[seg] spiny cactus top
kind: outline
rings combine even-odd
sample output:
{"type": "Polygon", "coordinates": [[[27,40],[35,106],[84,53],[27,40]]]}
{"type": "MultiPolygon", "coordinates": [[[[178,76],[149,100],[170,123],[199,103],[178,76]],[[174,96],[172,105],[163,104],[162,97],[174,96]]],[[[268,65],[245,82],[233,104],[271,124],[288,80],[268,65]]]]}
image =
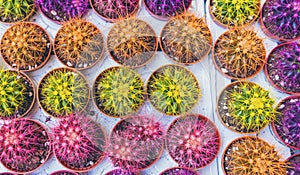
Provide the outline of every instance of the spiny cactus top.
{"type": "Polygon", "coordinates": [[[208,27],[203,18],[198,18],[197,16],[190,14],[182,14],[184,15],[179,15],[172,18],[167,23],[162,30],[161,35],[161,45],[163,50],[167,55],[169,57],[173,60],[182,63],[189,64],[197,62],[203,59],[208,54],[211,49],[212,41],[212,36],[210,31],[208,27]]]}
{"type": "Polygon", "coordinates": [[[265,90],[257,84],[250,82],[235,82],[228,85],[222,92],[219,97],[217,107],[218,114],[223,123],[229,128],[237,132],[247,133],[258,132],[276,118],[277,112],[274,107],[275,100],[270,97],[269,91],[265,90]]]}
{"type": "Polygon", "coordinates": [[[273,49],[268,57],[265,69],[268,79],[275,87],[284,92],[292,94],[300,94],[300,44],[295,42],[291,42],[293,43],[286,43],[279,45],[273,49]]]}
{"type": "Polygon", "coordinates": [[[138,10],[139,4],[139,0],[91,0],[91,4],[93,8],[104,20],[112,22],[115,22],[121,19],[123,19],[131,16],[138,10]]]}
{"type": "Polygon", "coordinates": [[[167,115],[179,115],[187,112],[195,106],[199,99],[201,95],[200,88],[197,80],[195,76],[187,69],[183,67],[175,65],[167,65],[160,68],[153,73],[150,77],[147,84],[147,91],[149,99],[153,106],[158,110],[163,113],[167,115]]]}
{"type": "Polygon", "coordinates": [[[266,1],[262,8],[261,14],[261,18],[263,31],[267,33],[270,37],[281,40],[293,40],[299,38],[300,38],[300,1],[298,0],[266,0],[266,1]]]}
{"type": "Polygon", "coordinates": [[[171,17],[174,16],[181,14],[187,11],[190,6],[192,2],[192,0],[143,0],[146,8],[150,13],[150,14],[159,19],[166,20],[171,17]]]}
{"type": "Polygon", "coordinates": [[[145,93],[143,80],[141,78],[138,73],[128,68],[122,67],[113,67],[107,69],[100,73],[95,82],[94,87],[95,101],[97,106],[101,111],[107,115],[114,117],[123,117],[127,115],[131,114],[137,111],[144,101],[144,97],[145,93]]]}
{"type": "Polygon", "coordinates": [[[28,18],[34,11],[35,7],[35,0],[0,0],[0,21],[3,22],[7,23],[11,23],[24,20],[28,18]]]}
{"type": "Polygon", "coordinates": [[[237,79],[242,78],[249,78],[255,76],[263,67],[266,55],[266,51],[262,39],[252,30],[243,29],[239,29],[235,28],[227,31],[220,36],[217,40],[214,46],[213,59],[214,63],[218,70],[226,76],[230,78],[237,79]]]}
{"type": "Polygon", "coordinates": [[[166,170],[159,174],[162,175],[197,175],[197,173],[193,170],[187,168],[177,167],[173,167],[175,168],[171,168],[166,170]]]}
{"type": "Polygon", "coordinates": [[[248,25],[249,25],[255,20],[256,20],[259,15],[260,7],[260,0],[210,0],[210,11],[212,15],[217,21],[219,23],[224,26],[229,27],[233,26],[234,27],[242,27],[248,25]]]}
{"type": "Polygon", "coordinates": [[[83,111],[87,104],[89,99],[89,88],[88,84],[86,80],[82,74],[74,70],[66,68],[59,68],[51,71],[43,77],[40,83],[38,88],[39,102],[42,108],[53,117],[57,117],[63,115],[69,114],[73,112],[78,112],[83,111]]]}
{"type": "Polygon", "coordinates": [[[296,175],[300,174],[300,154],[296,154],[288,158],[288,163],[290,164],[287,170],[287,171],[286,175],[296,175]]]}
{"type": "Polygon", "coordinates": [[[198,169],[206,166],[212,162],[216,157],[218,153],[220,148],[221,140],[220,135],[215,125],[207,118],[201,115],[187,115],[176,119],[170,126],[167,132],[166,139],[166,146],[169,153],[172,158],[178,163],[180,167],[185,167],[194,169],[198,169]]]}
{"type": "Polygon", "coordinates": [[[110,55],[116,62],[124,66],[132,67],[136,67],[141,66],[147,63],[154,55],[157,49],[157,45],[158,41],[155,32],[150,25],[143,21],[135,18],[130,18],[128,19],[122,20],[115,24],[110,30],[107,37],[107,48],[110,55]]]}
{"type": "Polygon", "coordinates": [[[104,40],[101,31],[93,24],[84,20],[78,19],[74,20],[71,20],[63,25],[58,32],[55,37],[54,44],[54,50],[58,58],[61,62],[67,66],[74,68],[81,69],[88,68],[94,65],[101,58],[104,48],[104,40]]]}
{"type": "Polygon", "coordinates": [[[37,5],[40,9],[43,14],[53,21],[58,23],[62,23],[71,20],[69,19],[79,18],[86,14],[88,10],[88,6],[89,2],[88,0],[36,0],[37,5]]]}
{"type": "Polygon", "coordinates": [[[13,120],[1,122],[0,135],[0,158],[1,162],[4,166],[12,171],[20,173],[27,173],[35,170],[45,163],[50,155],[51,150],[50,141],[47,131],[42,125],[37,122],[33,120],[27,119],[13,119],[13,120]]]}
{"type": "Polygon", "coordinates": [[[242,137],[235,140],[228,145],[223,154],[222,161],[222,167],[226,175],[267,175],[265,174],[274,175],[285,175],[288,164],[280,159],[282,159],[273,146],[271,146],[265,141],[255,137],[242,137]]]}
{"type": "Polygon", "coordinates": [[[137,175],[135,173],[128,170],[120,169],[115,169],[105,174],[106,175],[137,175]]]}
{"type": "Polygon", "coordinates": [[[1,49],[0,47],[1,54],[6,63],[8,63],[12,67],[24,71],[30,71],[35,70],[43,66],[47,61],[50,55],[51,49],[51,45],[50,38],[46,31],[42,28],[36,24],[27,22],[21,22],[7,29],[3,36],[1,40],[1,49]]]}
{"type": "Polygon", "coordinates": [[[275,130],[275,132],[283,142],[292,148],[300,150],[300,95],[296,96],[290,96],[284,99],[277,106],[279,114],[276,116],[276,120],[274,121],[273,126],[275,130]]]}
{"type": "Polygon", "coordinates": [[[59,170],[61,171],[57,171],[50,174],[51,175],[79,175],[77,173],[65,170],[59,170]]]}

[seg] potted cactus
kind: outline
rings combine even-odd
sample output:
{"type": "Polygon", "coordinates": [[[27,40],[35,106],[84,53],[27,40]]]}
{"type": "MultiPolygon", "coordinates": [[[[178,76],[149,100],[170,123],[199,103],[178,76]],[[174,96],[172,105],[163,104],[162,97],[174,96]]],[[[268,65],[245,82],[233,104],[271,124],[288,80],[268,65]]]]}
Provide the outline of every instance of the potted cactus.
{"type": "Polygon", "coordinates": [[[265,73],[270,83],[277,89],[286,93],[293,94],[299,94],[300,92],[300,80],[299,82],[300,76],[300,44],[295,42],[289,42],[291,43],[287,43],[281,44],[277,46],[272,50],[267,59],[265,69],[265,73]]]}
{"type": "Polygon", "coordinates": [[[0,110],[0,119],[10,119],[15,116],[18,117],[22,117],[24,116],[30,111],[34,104],[35,98],[35,92],[33,83],[30,78],[26,75],[20,72],[12,70],[8,70],[0,69],[0,103],[1,101],[0,110]]]}
{"type": "Polygon", "coordinates": [[[244,79],[253,77],[263,68],[265,60],[266,54],[266,50],[264,46],[263,41],[253,30],[234,28],[227,31],[220,36],[215,43],[213,53],[213,61],[215,66],[218,70],[220,72],[227,77],[233,79],[244,79]]]}
{"type": "Polygon", "coordinates": [[[201,95],[200,88],[197,80],[195,76],[187,69],[183,67],[175,65],[165,65],[156,70],[149,78],[147,84],[147,91],[148,97],[152,105],[159,111],[169,116],[180,115],[189,111],[197,104],[201,95]]]}
{"type": "Polygon", "coordinates": [[[143,81],[138,73],[128,68],[122,67],[112,67],[105,70],[99,74],[95,81],[93,88],[94,97],[94,101],[99,110],[105,114],[112,117],[123,117],[129,115],[138,111],[140,107],[143,103],[145,98],[145,94],[144,85],[143,81]]]}
{"type": "Polygon", "coordinates": [[[154,55],[157,49],[158,41],[155,32],[151,26],[145,22],[139,19],[135,18],[129,18],[120,21],[113,25],[108,34],[107,39],[107,49],[110,56],[113,60],[120,64],[124,66],[131,67],[139,67],[144,65],[149,62],[154,55]]]}
{"type": "Polygon", "coordinates": [[[282,100],[277,106],[278,113],[275,120],[274,120],[272,124],[273,130],[275,134],[280,140],[282,142],[291,148],[295,149],[300,150],[300,140],[299,136],[300,130],[300,95],[290,96],[282,100]]]}
{"type": "Polygon", "coordinates": [[[300,38],[300,14],[299,1],[297,0],[284,1],[280,0],[266,0],[262,8],[260,15],[261,27],[262,29],[268,36],[277,40],[286,41],[291,40],[295,40],[300,38]]]}
{"type": "Polygon", "coordinates": [[[146,116],[130,116],[124,119],[123,119],[116,124],[112,130],[110,134],[109,141],[106,151],[108,155],[114,166],[119,167],[123,169],[134,171],[146,169],[155,163],[158,159],[162,153],[163,149],[163,145],[164,137],[163,129],[161,124],[153,119],[146,116]]]}
{"type": "Polygon", "coordinates": [[[274,108],[275,100],[271,97],[269,92],[258,85],[251,82],[242,81],[232,83],[225,87],[221,93],[218,99],[217,106],[217,112],[219,117],[223,124],[231,130],[236,132],[243,133],[257,133],[275,119],[278,113],[276,109],[274,108]]]}
{"type": "Polygon", "coordinates": [[[54,42],[54,50],[56,55],[61,62],[65,65],[72,68],[81,69],[85,69],[90,67],[96,64],[100,60],[104,50],[104,40],[101,31],[93,24],[87,21],[80,19],[74,19],[76,20],[71,20],[67,22],[60,28],[55,37],[54,42]]]}
{"type": "Polygon", "coordinates": [[[214,123],[204,116],[197,114],[190,114],[176,119],[172,122],[167,131],[166,139],[166,147],[170,155],[174,161],[178,163],[180,167],[196,169],[202,168],[206,166],[212,162],[217,156],[220,149],[221,141],[220,134],[214,123]]]}
{"type": "Polygon", "coordinates": [[[246,137],[241,137],[234,140],[228,145],[223,154],[222,159],[222,168],[225,175],[249,174],[262,175],[270,174],[275,175],[275,174],[282,175],[286,174],[286,170],[289,164],[283,161],[282,162],[282,158],[276,151],[274,146],[269,145],[266,141],[256,137],[244,136],[246,137]]]}
{"type": "Polygon", "coordinates": [[[100,125],[83,114],[73,113],[66,116],[60,117],[59,121],[55,126],[51,128],[53,150],[55,155],[57,159],[62,165],[71,170],[79,172],[83,172],[88,171],[95,167],[102,161],[105,156],[104,150],[106,142],[106,137],[104,131],[100,125]]]}
{"type": "Polygon", "coordinates": [[[191,169],[187,168],[178,167],[175,167],[167,169],[160,173],[160,175],[197,175],[197,172],[191,169]]]}
{"type": "Polygon", "coordinates": [[[46,162],[49,157],[51,152],[51,148],[50,139],[47,130],[43,125],[36,121],[29,119],[24,118],[20,119],[13,118],[15,119],[9,120],[1,121],[0,134],[0,160],[3,165],[8,169],[13,172],[22,174],[29,173],[34,171],[40,167],[46,162]]]}
{"type": "Polygon", "coordinates": [[[1,0],[0,3],[0,22],[8,23],[12,23],[25,20],[29,18],[34,12],[35,8],[35,0],[1,0]]]}
{"type": "Polygon", "coordinates": [[[171,18],[165,25],[162,30],[160,40],[161,47],[165,54],[174,61],[181,63],[187,64],[191,64],[196,63],[202,60],[206,56],[207,56],[211,49],[212,45],[212,36],[210,31],[207,25],[204,21],[204,18],[199,18],[192,14],[183,14],[171,18]]]}
{"type": "Polygon", "coordinates": [[[83,16],[87,13],[88,10],[89,0],[62,0],[64,1],[58,0],[36,0],[36,5],[40,10],[44,16],[45,16],[52,21],[56,23],[61,24],[72,19],[79,18],[83,16]]]}
{"type": "Polygon", "coordinates": [[[250,25],[252,23],[258,18],[260,9],[260,0],[210,0],[210,13],[214,20],[215,21],[220,25],[226,27],[242,27],[250,25]]]}
{"type": "Polygon", "coordinates": [[[296,175],[300,174],[300,155],[299,153],[294,155],[290,156],[287,160],[288,165],[289,163],[289,168],[288,166],[286,175],[296,175]]]}
{"type": "Polygon", "coordinates": [[[65,170],[61,170],[54,172],[49,175],[78,175],[78,173],[73,172],[65,170]]]}
{"type": "Polygon", "coordinates": [[[106,175],[135,175],[137,174],[128,170],[122,169],[115,169],[113,170],[112,170],[105,174],[106,175]]]}
{"type": "Polygon", "coordinates": [[[39,84],[38,89],[38,100],[40,105],[46,113],[54,117],[61,117],[62,115],[66,115],[75,112],[80,112],[84,110],[88,103],[90,93],[88,84],[86,80],[83,75],[79,72],[69,68],[57,68],[47,73],[42,79],[39,84]]]}
{"type": "Polygon", "coordinates": [[[168,20],[170,17],[178,15],[184,13],[188,10],[192,3],[192,0],[143,0],[145,6],[147,11],[153,16],[161,20],[168,20]]]}
{"type": "Polygon", "coordinates": [[[116,22],[122,19],[132,16],[136,13],[139,7],[139,0],[113,0],[109,1],[105,0],[90,0],[90,3],[92,7],[99,16],[106,21],[111,22],[116,22]]]}

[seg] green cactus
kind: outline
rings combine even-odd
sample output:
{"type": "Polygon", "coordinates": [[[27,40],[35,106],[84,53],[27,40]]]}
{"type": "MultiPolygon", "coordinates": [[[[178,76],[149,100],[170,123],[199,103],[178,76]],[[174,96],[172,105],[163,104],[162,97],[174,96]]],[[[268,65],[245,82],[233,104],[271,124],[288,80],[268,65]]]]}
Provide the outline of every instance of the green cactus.
{"type": "Polygon", "coordinates": [[[144,101],[144,96],[145,92],[144,88],[144,84],[142,80],[138,74],[132,70],[128,68],[122,67],[114,67],[107,69],[100,74],[96,80],[94,87],[95,96],[95,100],[98,108],[104,113],[110,116],[115,117],[122,117],[133,113],[137,111],[144,101]]]}
{"type": "Polygon", "coordinates": [[[188,70],[183,67],[174,65],[167,65],[162,67],[152,74],[148,81],[147,87],[147,91],[150,101],[155,108],[160,111],[168,115],[179,115],[189,111],[198,101],[201,95],[200,88],[196,79],[194,75],[188,70]]]}
{"type": "Polygon", "coordinates": [[[78,72],[74,70],[65,68],[60,68],[51,71],[43,78],[39,86],[39,100],[41,105],[44,110],[54,117],[58,117],[63,115],[67,115],[74,112],[81,112],[86,106],[88,102],[89,98],[89,89],[88,84],[83,76],[78,72]]]}
{"type": "Polygon", "coordinates": [[[23,20],[29,16],[34,10],[35,9],[34,0],[0,0],[0,21],[10,23],[19,21],[23,20]]]}

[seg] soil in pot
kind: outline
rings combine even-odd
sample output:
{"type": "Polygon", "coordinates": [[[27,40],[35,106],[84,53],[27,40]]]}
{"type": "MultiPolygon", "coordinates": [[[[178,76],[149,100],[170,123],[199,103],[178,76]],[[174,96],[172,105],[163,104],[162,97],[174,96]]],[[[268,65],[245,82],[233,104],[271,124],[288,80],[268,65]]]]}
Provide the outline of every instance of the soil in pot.
{"type": "Polygon", "coordinates": [[[35,9],[35,0],[3,0],[1,1],[0,2],[0,21],[6,23],[14,23],[20,21],[26,20],[27,19],[34,13],[35,9]]]}
{"type": "Polygon", "coordinates": [[[287,159],[288,164],[289,162],[289,167],[288,167],[286,175],[296,175],[300,174],[300,154],[296,154],[294,155],[293,155],[287,159]]]}
{"type": "Polygon", "coordinates": [[[168,169],[163,171],[163,172],[160,173],[160,175],[197,175],[197,172],[191,169],[179,167],[175,167],[168,169]]]}
{"type": "Polygon", "coordinates": [[[137,174],[128,170],[122,169],[115,169],[105,174],[106,175],[135,175],[137,174]]]}
{"type": "Polygon", "coordinates": [[[50,174],[51,175],[79,175],[77,173],[65,170],[59,170],[61,171],[57,171],[50,174]]]}

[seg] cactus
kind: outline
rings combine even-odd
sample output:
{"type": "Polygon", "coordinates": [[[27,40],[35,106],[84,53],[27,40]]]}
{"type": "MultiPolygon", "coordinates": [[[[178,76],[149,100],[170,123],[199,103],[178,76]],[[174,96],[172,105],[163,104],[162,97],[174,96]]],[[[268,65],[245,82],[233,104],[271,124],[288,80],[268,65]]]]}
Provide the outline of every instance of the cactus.
{"type": "Polygon", "coordinates": [[[71,20],[63,25],[56,35],[54,43],[54,49],[57,56],[62,63],[69,67],[81,69],[90,67],[96,63],[101,57],[104,50],[104,40],[100,30],[96,26],[89,22],[79,19],[71,20]]]}
{"type": "Polygon", "coordinates": [[[172,65],[167,65],[160,68],[153,73],[150,77],[147,84],[147,91],[149,99],[152,104],[155,108],[161,112],[165,113],[167,115],[179,115],[187,112],[192,109],[192,108],[198,101],[200,97],[200,88],[197,80],[193,74],[188,70],[180,66],[172,65]]]}
{"type": "Polygon", "coordinates": [[[296,149],[300,149],[300,139],[299,135],[300,131],[300,124],[299,126],[300,120],[300,95],[296,96],[290,96],[284,99],[278,104],[277,108],[279,113],[276,117],[276,121],[273,124],[275,130],[274,130],[282,141],[289,146],[296,149]]]}
{"type": "Polygon", "coordinates": [[[124,67],[114,67],[107,69],[100,73],[95,82],[94,87],[95,101],[98,108],[100,110],[107,115],[114,117],[122,117],[133,113],[137,111],[144,101],[144,93],[145,95],[144,85],[143,81],[139,75],[139,74],[132,70],[124,67]]]}
{"type": "Polygon", "coordinates": [[[106,175],[135,175],[135,173],[127,170],[121,169],[115,169],[105,174],[106,175]]]}
{"type": "Polygon", "coordinates": [[[144,0],[144,3],[147,10],[148,11],[154,16],[160,19],[161,19],[165,20],[173,16],[175,16],[186,12],[190,6],[192,2],[192,0],[144,0]]]}
{"type": "Polygon", "coordinates": [[[65,170],[59,170],[61,171],[57,171],[50,174],[51,175],[79,175],[77,173],[65,170]]]}
{"type": "Polygon", "coordinates": [[[288,0],[284,1],[280,0],[267,0],[263,6],[262,9],[261,15],[263,31],[264,31],[269,34],[273,38],[283,40],[292,40],[296,39],[300,37],[300,2],[297,0],[288,0]]]}
{"type": "Polygon", "coordinates": [[[3,22],[7,23],[11,23],[24,20],[30,16],[34,11],[35,7],[34,0],[0,0],[0,21],[3,22]]]}
{"type": "Polygon", "coordinates": [[[88,84],[82,74],[78,72],[71,69],[64,68],[60,68],[51,71],[45,76],[43,78],[40,83],[38,90],[39,90],[39,101],[42,108],[48,113],[54,117],[69,114],[73,112],[79,112],[83,110],[86,106],[88,102],[89,98],[89,89],[88,84]]]}
{"type": "Polygon", "coordinates": [[[291,42],[293,43],[288,43],[282,44],[273,49],[269,55],[268,58],[265,70],[269,81],[278,89],[287,93],[291,93],[293,94],[300,93],[300,80],[299,82],[300,76],[300,44],[295,42],[291,42]]]}
{"type": "Polygon", "coordinates": [[[198,169],[206,166],[212,162],[216,157],[219,151],[220,147],[220,135],[216,127],[210,120],[205,117],[201,115],[193,115],[193,114],[178,118],[172,122],[167,132],[166,141],[166,146],[169,153],[172,158],[178,163],[180,167],[185,167],[194,169],[198,169]]]}
{"type": "Polygon", "coordinates": [[[166,170],[159,174],[162,175],[197,175],[197,173],[196,172],[192,170],[187,168],[176,167],[172,168],[166,170]]]}
{"type": "Polygon", "coordinates": [[[212,16],[221,24],[228,27],[230,26],[237,27],[241,27],[249,25],[255,20],[256,20],[259,15],[260,7],[260,0],[211,0],[210,3],[210,11],[212,16]]]}
{"type": "Polygon", "coordinates": [[[38,123],[33,120],[27,119],[15,119],[10,120],[2,121],[0,131],[0,160],[4,166],[12,171],[24,174],[35,170],[45,163],[50,155],[51,150],[50,141],[47,131],[42,125],[38,123]]]}
{"type": "Polygon", "coordinates": [[[169,20],[162,30],[161,37],[161,44],[162,48],[167,55],[169,57],[173,60],[182,63],[188,64],[197,62],[204,58],[210,52],[212,43],[212,36],[210,31],[207,25],[204,21],[204,18],[198,18],[197,16],[190,14],[183,14],[174,17],[169,20]]]}
{"type": "Polygon", "coordinates": [[[157,43],[158,41],[154,31],[150,25],[143,21],[135,18],[130,18],[128,19],[122,20],[115,24],[110,30],[107,37],[107,48],[110,55],[116,62],[122,65],[130,67],[136,67],[141,66],[147,63],[154,55],[157,49],[157,43]]]}
{"type": "Polygon", "coordinates": [[[74,113],[66,116],[60,117],[60,119],[56,126],[54,126],[51,130],[53,141],[52,140],[53,148],[54,152],[56,156],[60,163],[66,167],[75,171],[86,171],[98,164],[104,157],[104,150],[106,142],[106,138],[105,134],[103,130],[98,123],[93,121],[83,114],[74,113]]]}
{"type": "Polygon", "coordinates": [[[300,174],[300,154],[296,154],[288,158],[288,162],[290,166],[288,167],[286,175],[296,175],[300,174]]]}
{"type": "Polygon", "coordinates": [[[40,9],[42,13],[50,19],[54,21],[54,22],[61,23],[68,21],[71,19],[79,18],[86,14],[88,10],[89,1],[87,0],[62,0],[64,1],[58,0],[36,0],[37,5],[40,9]]]}
{"type": "Polygon", "coordinates": [[[121,19],[123,19],[131,16],[138,10],[139,4],[139,0],[91,0],[91,4],[93,8],[100,16],[101,17],[108,21],[113,22],[115,22],[121,19]]]}
{"type": "Polygon", "coordinates": [[[223,155],[222,162],[223,169],[226,175],[254,175],[252,174],[259,175],[282,175],[286,174],[286,168],[288,167],[288,163],[281,161],[281,157],[275,150],[274,146],[270,146],[267,142],[255,137],[242,137],[235,140],[229,144],[225,151],[223,155]]]}
{"type": "Polygon", "coordinates": [[[216,42],[214,47],[213,60],[215,65],[219,71],[230,78],[236,79],[241,78],[247,78],[251,77],[255,75],[263,68],[266,55],[266,51],[263,44],[263,40],[259,37],[257,35],[253,30],[234,28],[236,29],[231,29],[220,36],[216,42]]]}
{"type": "Polygon", "coordinates": [[[50,38],[46,31],[42,28],[36,24],[27,22],[21,22],[11,27],[7,30],[2,38],[1,43],[1,48],[0,48],[2,56],[7,63],[14,68],[21,70],[27,71],[31,71],[39,68],[45,64],[50,56],[51,48],[50,38]]]}

